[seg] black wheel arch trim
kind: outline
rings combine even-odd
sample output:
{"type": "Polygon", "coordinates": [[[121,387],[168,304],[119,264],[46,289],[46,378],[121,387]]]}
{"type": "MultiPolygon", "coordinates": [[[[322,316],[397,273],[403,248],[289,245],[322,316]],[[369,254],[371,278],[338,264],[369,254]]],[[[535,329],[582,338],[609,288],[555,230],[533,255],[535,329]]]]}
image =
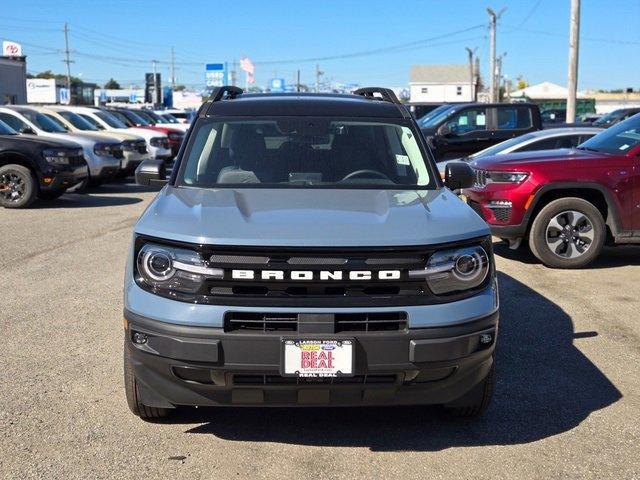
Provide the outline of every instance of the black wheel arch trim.
{"type": "MultiPolygon", "coordinates": [[[[599,183],[591,182],[557,182],[544,185],[536,192],[533,200],[530,206],[525,213],[522,223],[518,226],[505,226],[509,228],[502,233],[513,233],[518,232],[525,235],[529,228],[532,218],[532,214],[535,210],[543,196],[548,193],[554,191],[570,189],[575,190],[595,190],[602,194],[607,205],[608,213],[605,223],[609,227],[614,238],[619,236],[622,231],[619,212],[612,194],[608,189],[599,183]]],[[[496,229],[495,233],[498,237],[500,230],[496,229]]]]}

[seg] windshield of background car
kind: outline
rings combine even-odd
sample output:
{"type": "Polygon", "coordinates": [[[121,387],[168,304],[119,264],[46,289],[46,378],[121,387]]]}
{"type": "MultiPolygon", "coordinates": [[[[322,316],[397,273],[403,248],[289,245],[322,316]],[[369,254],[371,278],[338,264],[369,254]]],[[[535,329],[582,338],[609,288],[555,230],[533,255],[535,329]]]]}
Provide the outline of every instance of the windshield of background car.
{"type": "MultiPolygon", "coordinates": [[[[87,119],[73,112],[63,111],[59,111],[59,115],[76,128],[81,130],[92,131],[99,131],[100,129],[93,123],[87,119]]],[[[95,122],[95,120],[92,121],[95,122]]]]}
{"type": "Polygon", "coordinates": [[[151,123],[141,116],[134,112],[130,111],[116,111],[113,113],[117,115],[119,114],[128,118],[130,122],[135,125],[147,126],[151,123]]]}
{"type": "Polygon", "coordinates": [[[0,120],[0,135],[16,135],[19,133],[13,129],[7,124],[0,120]]]}
{"type": "Polygon", "coordinates": [[[44,113],[45,116],[53,122],[67,131],[68,130],[65,124],[59,119],[53,115],[48,113],[44,113]]]}
{"type": "Polygon", "coordinates": [[[419,125],[422,127],[430,127],[435,126],[443,120],[449,116],[450,111],[453,107],[453,105],[449,105],[445,106],[439,107],[441,110],[437,109],[421,118],[419,125]]]}
{"type": "Polygon", "coordinates": [[[622,114],[622,110],[615,110],[612,112],[608,113],[600,118],[593,122],[594,125],[608,125],[618,119],[622,114]]]}
{"type": "Polygon", "coordinates": [[[163,118],[166,123],[181,123],[175,117],[170,114],[161,114],[160,117],[163,118]]]}
{"type": "Polygon", "coordinates": [[[118,118],[108,112],[98,111],[94,113],[99,119],[103,121],[108,125],[113,128],[124,129],[128,128],[128,125],[123,122],[118,118]]]}
{"type": "Polygon", "coordinates": [[[535,136],[531,134],[526,134],[516,137],[515,137],[497,144],[480,151],[473,154],[468,157],[470,159],[475,159],[498,154],[501,152],[519,144],[532,138],[535,136]]]}
{"type": "Polygon", "coordinates": [[[39,112],[25,110],[20,113],[40,129],[47,132],[54,133],[66,133],[66,129],[62,126],[59,125],[43,114],[39,112]]]}
{"type": "Polygon", "coordinates": [[[279,117],[245,120],[209,121],[200,125],[191,142],[187,156],[181,167],[178,183],[184,186],[254,188],[258,187],[279,188],[362,188],[396,189],[435,188],[435,184],[410,123],[353,119],[341,119],[317,117],[279,117]]]}
{"type": "Polygon", "coordinates": [[[614,125],[581,144],[578,148],[581,149],[590,150],[614,154],[624,154],[632,148],[640,144],[640,114],[614,125]]]}

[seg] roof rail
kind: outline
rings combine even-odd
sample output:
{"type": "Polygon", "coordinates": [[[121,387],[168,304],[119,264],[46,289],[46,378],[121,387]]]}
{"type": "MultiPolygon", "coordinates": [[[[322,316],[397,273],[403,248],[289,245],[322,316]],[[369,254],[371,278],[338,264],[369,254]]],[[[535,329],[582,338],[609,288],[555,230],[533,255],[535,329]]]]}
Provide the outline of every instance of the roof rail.
{"type": "Polygon", "coordinates": [[[215,88],[210,96],[210,101],[215,102],[225,99],[233,99],[237,96],[243,93],[243,91],[241,88],[234,86],[223,86],[215,88]]]}
{"type": "Polygon", "coordinates": [[[391,89],[379,87],[364,87],[354,91],[353,94],[362,96],[369,99],[377,99],[385,101],[396,104],[401,104],[401,103],[395,94],[391,89]],[[373,95],[377,93],[380,94],[380,98],[373,95]]]}
{"type": "Polygon", "coordinates": [[[222,86],[214,89],[209,97],[209,101],[202,105],[202,107],[198,111],[197,117],[202,117],[208,115],[214,103],[223,100],[231,100],[244,93],[242,89],[238,87],[234,86],[222,86]]]}

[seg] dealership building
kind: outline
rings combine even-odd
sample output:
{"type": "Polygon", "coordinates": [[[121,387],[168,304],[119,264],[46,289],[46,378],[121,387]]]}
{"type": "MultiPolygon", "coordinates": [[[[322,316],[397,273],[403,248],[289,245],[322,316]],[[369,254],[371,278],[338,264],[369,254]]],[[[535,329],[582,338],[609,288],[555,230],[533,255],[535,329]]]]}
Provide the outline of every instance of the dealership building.
{"type": "Polygon", "coordinates": [[[0,104],[23,104],[27,102],[26,79],[26,57],[22,56],[0,56],[0,104]]]}

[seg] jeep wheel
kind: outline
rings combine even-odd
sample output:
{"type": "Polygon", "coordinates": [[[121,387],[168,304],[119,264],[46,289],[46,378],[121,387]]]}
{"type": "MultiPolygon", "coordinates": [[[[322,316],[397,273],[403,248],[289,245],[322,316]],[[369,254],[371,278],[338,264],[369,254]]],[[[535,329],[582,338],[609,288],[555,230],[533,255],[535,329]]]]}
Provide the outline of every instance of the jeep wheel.
{"type": "Polygon", "coordinates": [[[586,266],[596,258],[602,249],[606,234],[606,227],[601,213],[592,203],[580,198],[563,198],[551,202],[538,213],[533,222],[529,236],[529,244],[532,252],[544,265],[554,268],[578,268],[586,266]]]}
{"type": "Polygon", "coordinates": [[[29,169],[20,165],[6,165],[0,168],[0,205],[6,208],[24,208],[30,205],[36,199],[37,191],[36,180],[29,169]]]}
{"type": "Polygon", "coordinates": [[[446,410],[452,415],[458,417],[473,417],[478,416],[485,412],[491,401],[495,387],[495,358],[488,374],[484,380],[477,385],[469,392],[459,399],[449,404],[445,405],[446,410]]]}
{"type": "Polygon", "coordinates": [[[124,351],[124,380],[127,403],[131,412],[145,420],[155,420],[167,417],[170,413],[172,409],[147,406],[140,402],[139,397],[137,384],[127,347],[125,342],[124,351]]]}

